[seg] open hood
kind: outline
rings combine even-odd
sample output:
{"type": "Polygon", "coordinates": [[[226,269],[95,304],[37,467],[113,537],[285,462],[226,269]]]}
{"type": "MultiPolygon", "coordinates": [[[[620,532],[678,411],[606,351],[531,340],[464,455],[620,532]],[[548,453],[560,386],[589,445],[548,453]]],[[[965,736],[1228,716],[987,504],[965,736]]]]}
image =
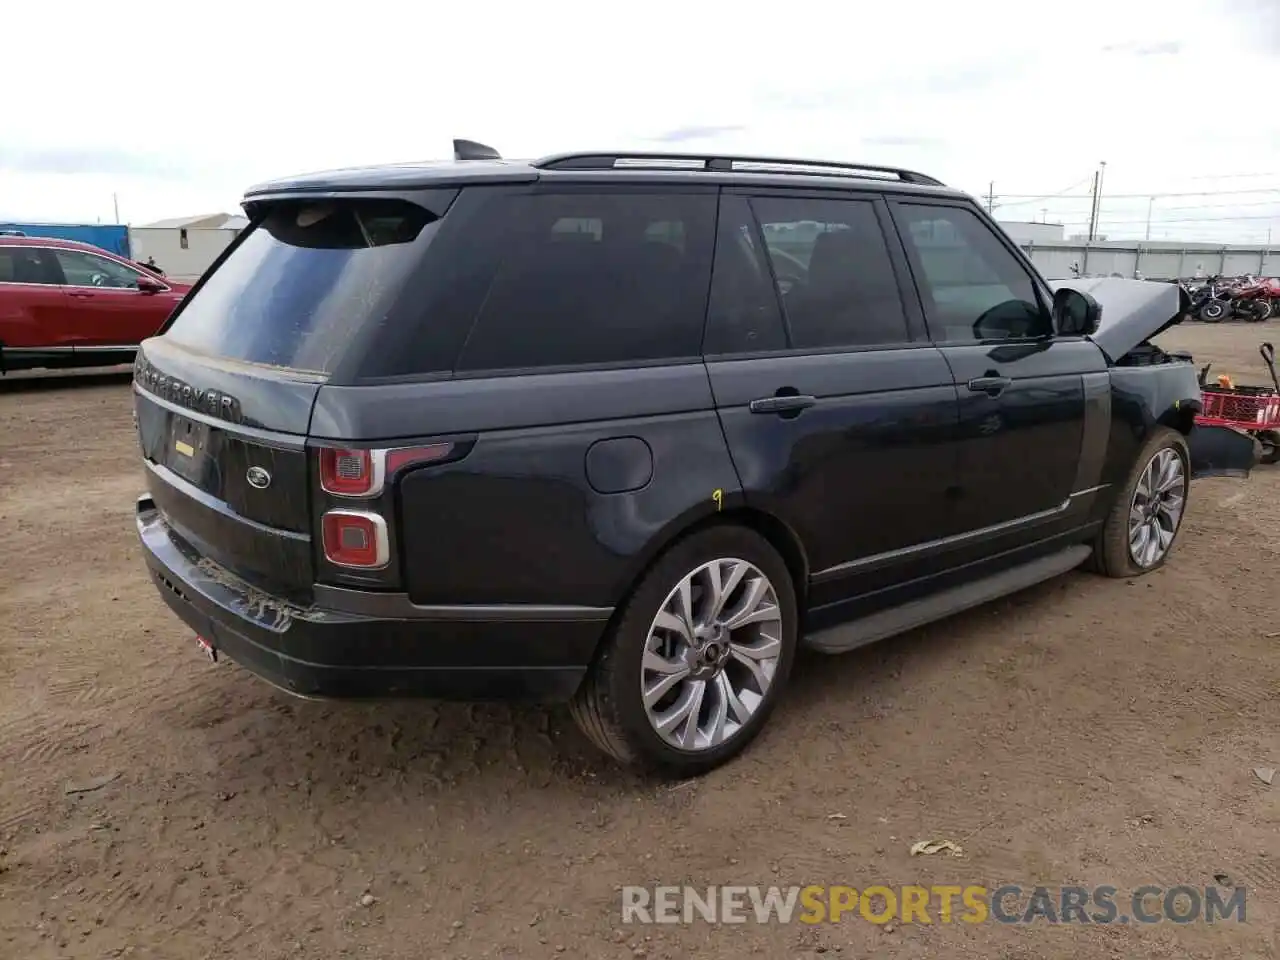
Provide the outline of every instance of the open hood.
{"type": "Polygon", "coordinates": [[[1113,364],[1132,349],[1171,326],[1181,322],[1189,306],[1189,297],[1180,284],[1109,277],[1094,277],[1049,281],[1054,290],[1065,287],[1091,295],[1101,306],[1099,329],[1090,337],[1113,364]]]}

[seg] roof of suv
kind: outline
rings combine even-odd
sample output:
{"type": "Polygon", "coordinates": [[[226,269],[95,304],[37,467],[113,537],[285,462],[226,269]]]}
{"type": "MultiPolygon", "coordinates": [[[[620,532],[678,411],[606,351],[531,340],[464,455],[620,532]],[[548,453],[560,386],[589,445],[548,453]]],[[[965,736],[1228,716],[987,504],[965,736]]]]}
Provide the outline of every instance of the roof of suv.
{"type": "Polygon", "coordinates": [[[895,189],[937,195],[964,196],[958,191],[925,174],[898,168],[830,161],[734,156],[709,154],[597,151],[553,155],[536,160],[503,160],[494,151],[472,157],[459,150],[457,160],[348,168],[287,177],[259,184],[246,191],[246,198],[261,198],[271,194],[405,190],[490,183],[526,183],[569,176],[578,179],[634,179],[762,184],[845,186],[891,185],[895,189]]]}

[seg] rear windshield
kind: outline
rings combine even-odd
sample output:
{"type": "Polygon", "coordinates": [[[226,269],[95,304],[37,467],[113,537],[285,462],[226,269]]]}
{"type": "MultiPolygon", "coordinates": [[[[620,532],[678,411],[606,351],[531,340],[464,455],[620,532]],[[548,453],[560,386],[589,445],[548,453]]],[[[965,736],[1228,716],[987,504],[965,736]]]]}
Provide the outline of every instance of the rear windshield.
{"type": "Polygon", "coordinates": [[[368,321],[385,315],[420,253],[416,240],[432,227],[433,215],[419,206],[391,198],[286,202],[273,206],[180,310],[165,338],[203,354],[324,375],[332,371],[353,333],[368,321]]]}

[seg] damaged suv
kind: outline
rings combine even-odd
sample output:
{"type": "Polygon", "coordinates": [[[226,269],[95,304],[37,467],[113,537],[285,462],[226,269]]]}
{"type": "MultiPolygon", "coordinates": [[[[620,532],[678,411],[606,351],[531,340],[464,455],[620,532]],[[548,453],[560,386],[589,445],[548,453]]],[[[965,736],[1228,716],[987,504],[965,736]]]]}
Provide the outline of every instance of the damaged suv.
{"type": "Polygon", "coordinates": [[[566,154],[529,162],[502,161],[493,150],[459,140],[455,162],[336,171],[264,184],[244,198],[251,223],[185,299],[160,335],[142,343],[134,372],[135,411],[149,489],[136,506],[146,562],[162,596],[214,658],[220,653],[290,693],[319,697],[537,698],[568,701],[585,734],[616,758],[689,775],[721,764],[757,735],[784,688],[798,644],[842,653],[1087,564],[1106,576],[1133,577],[1163,565],[1179,532],[1194,474],[1250,469],[1255,451],[1243,436],[1207,437],[1193,424],[1200,394],[1192,363],[1148,342],[1187,307],[1178,285],[1106,279],[1052,288],[972,199],[919,172],[850,164],[698,155],[566,154]]]}

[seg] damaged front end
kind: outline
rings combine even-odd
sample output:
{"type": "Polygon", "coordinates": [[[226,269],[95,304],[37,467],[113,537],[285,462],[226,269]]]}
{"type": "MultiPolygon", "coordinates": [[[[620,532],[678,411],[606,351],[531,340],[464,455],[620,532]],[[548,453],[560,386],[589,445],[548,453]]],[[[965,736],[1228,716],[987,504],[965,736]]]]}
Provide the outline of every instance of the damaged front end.
{"type": "Polygon", "coordinates": [[[1178,428],[1186,434],[1193,478],[1225,477],[1246,478],[1262,458],[1261,444],[1249,433],[1228,425],[1199,423],[1196,418],[1203,408],[1201,387],[1190,353],[1164,350],[1150,340],[1186,318],[1191,300],[1181,284],[1108,277],[1092,277],[1050,282],[1054,289],[1069,288],[1088,295],[1100,306],[1097,328],[1089,335],[1110,363],[1113,391],[1138,401],[1153,421],[1178,428]]]}

